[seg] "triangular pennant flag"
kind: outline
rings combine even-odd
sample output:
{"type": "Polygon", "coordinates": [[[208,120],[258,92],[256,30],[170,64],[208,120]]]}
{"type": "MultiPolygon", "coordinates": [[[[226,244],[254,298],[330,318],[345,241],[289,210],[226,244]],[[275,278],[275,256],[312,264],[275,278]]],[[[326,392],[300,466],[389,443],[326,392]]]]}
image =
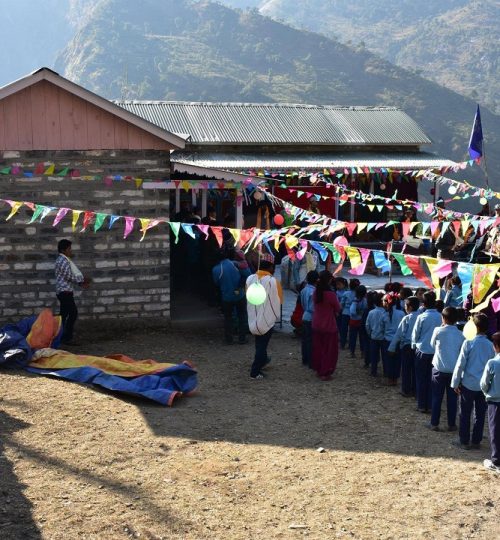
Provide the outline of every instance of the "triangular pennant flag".
{"type": "Polygon", "coordinates": [[[182,230],[189,236],[194,239],[196,239],[196,237],[193,231],[192,225],[188,224],[181,224],[182,230]]]}
{"type": "Polygon", "coordinates": [[[405,255],[404,258],[406,263],[415,276],[415,278],[421,281],[428,287],[431,289],[433,288],[433,284],[424,271],[420,264],[420,259],[415,256],[405,255]]]}
{"type": "Polygon", "coordinates": [[[137,189],[138,189],[142,186],[143,182],[143,179],[139,178],[135,178],[135,184],[137,189]]]}
{"type": "MultiPolygon", "coordinates": [[[[353,268],[349,271],[349,273],[355,275],[359,275],[359,276],[364,274],[369,256],[371,252],[369,249],[363,248],[359,248],[359,252],[361,256],[361,262],[357,267],[353,268]]],[[[351,261],[351,266],[352,264],[352,259],[350,259],[351,261]]]]}
{"type": "Polygon", "coordinates": [[[108,229],[111,229],[115,222],[119,219],[120,219],[120,216],[116,215],[111,215],[110,218],[108,229]]]}
{"type": "Polygon", "coordinates": [[[364,230],[367,226],[369,224],[365,223],[357,223],[357,232],[358,234],[364,230]]]}
{"type": "Polygon", "coordinates": [[[70,169],[67,167],[63,169],[58,173],[55,175],[59,177],[64,177],[68,175],[70,169]]]}
{"type": "Polygon", "coordinates": [[[288,248],[291,249],[298,245],[299,242],[297,238],[293,236],[289,235],[286,235],[285,239],[285,243],[288,248]]]}
{"type": "Polygon", "coordinates": [[[170,222],[169,224],[173,233],[175,237],[175,244],[177,244],[179,240],[179,232],[181,224],[178,222],[170,222]]]}
{"type": "Polygon", "coordinates": [[[0,170],[0,174],[7,175],[11,173],[11,167],[6,167],[0,170]]]}
{"type": "Polygon", "coordinates": [[[474,303],[480,303],[492,285],[498,272],[500,265],[496,264],[497,265],[475,265],[475,269],[473,279],[473,299],[474,303]]]}
{"type": "Polygon", "coordinates": [[[36,221],[40,216],[43,212],[46,207],[45,206],[36,204],[34,212],[29,223],[32,223],[36,221]]]}
{"type": "Polygon", "coordinates": [[[223,237],[222,228],[220,227],[211,227],[212,232],[216,238],[217,241],[220,248],[222,248],[223,242],[223,237]]]}
{"type": "Polygon", "coordinates": [[[377,268],[383,272],[390,272],[391,268],[391,266],[390,262],[382,251],[375,250],[373,253],[374,262],[376,267],[377,268]]]}
{"type": "Polygon", "coordinates": [[[352,269],[354,269],[360,265],[362,264],[362,259],[360,253],[360,251],[356,248],[350,246],[346,246],[345,249],[347,256],[349,259],[351,266],[352,269]]]}
{"type": "Polygon", "coordinates": [[[242,248],[248,244],[252,238],[254,233],[253,230],[247,230],[243,229],[242,231],[241,229],[240,240],[240,247],[242,248]]]}
{"type": "Polygon", "coordinates": [[[19,210],[24,203],[19,201],[7,201],[11,206],[11,211],[7,217],[5,221],[9,221],[19,210]]]}
{"type": "Polygon", "coordinates": [[[234,229],[230,228],[229,231],[233,237],[235,242],[235,245],[238,245],[240,239],[240,235],[241,233],[239,229],[234,229]]]}
{"type": "Polygon", "coordinates": [[[103,213],[97,213],[95,217],[94,230],[94,232],[97,232],[102,226],[107,216],[107,214],[103,213]]]}
{"type": "Polygon", "coordinates": [[[356,229],[357,225],[357,223],[345,223],[345,227],[347,230],[349,236],[352,236],[356,229]]]}
{"type": "Polygon", "coordinates": [[[412,274],[412,270],[409,268],[407,263],[406,262],[403,254],[393,253],[391,256],[397,261],[400,266],[401,270],[403,276],[407,276],[412,274]]]}
{"type": "Polygon", "coordinates": [[[375,205],[369,204],[367,206],[372,213],[375,207],[375,205]]]}
{"type": "Polygon", "coordinates": [[[125,239],[129,236],[133,229],[135,221],[135,218],[130,216],[126,216],[124,217],[125,221],[124,234],[123,238],[125,239]]]}
{"type": "Polygon", "coordinates": [[[209,233],[209,225],[203,224],[198,224],[197,226],[200,231],[205,235],[205,240],[208,239],[209,233]]]}
{"type": "Polygon", "coordinates": [[[77,223],[82,212],[83,211],[76,210],[72,210],[72,228],[73,232],[75,232],[77,223]]]}
{"type": "Polygon", "coordinates": [[[468,229],[469,228],[470,222],[469,220],[463,220],[461,224],[462,232],[462,233],[464,236],[468,229]]]}
{"type": "Polygon", "coordinates": [[[429,269],[431,276],[433,287],[436,289],[440,289],[440,285],[439,280],[449,275],[452,270],[452,265],[451,261],[441,260],[429,257],[423,257],[429,269]]]}
{"type": "Polygon", "coordinates": [[[42,173],[45,175],[53,175],[55,170],[55,166],[54,164],[50,164],[47,169],[42,173]]]}
{"type": "Polygon", "coordinates": [[[94,212],[90,211],[85,211],[84,213],[83,224],[81,232],[85,232],[88,226],[91,222],[95,214],[94,212]]]}
{"type": "Polygon", "coordinates": [[[60,222],[66,215],[69,211],[69,209],[67,208],[60,208],[57,213],[56,215],[53,223],[53,227],[56,227],[60,222]]]}
{"type": "Polygon", "coordinates": [[[44,218],[48,216],[55,208],[51,207],[45,207],[42,212],[41,216],[40,217],[40,222],[43,222],[44,218]]]}

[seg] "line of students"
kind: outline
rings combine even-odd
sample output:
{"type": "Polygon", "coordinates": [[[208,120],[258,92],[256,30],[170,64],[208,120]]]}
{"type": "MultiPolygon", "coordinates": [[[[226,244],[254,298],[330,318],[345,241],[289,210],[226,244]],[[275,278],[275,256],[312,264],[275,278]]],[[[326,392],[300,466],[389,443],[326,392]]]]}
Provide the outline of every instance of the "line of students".
{"type": "MultiPolygon", "coordinates": [[[[401,376],[401,394],[406,397],[416,396],[418,412],[431,414],[429,429],[439,431],[442,402],[446,393],[448,431],[457,431],[456,419],[458,406],[460,410],[459,439],[455,445],[466,450],[479,448],[483,435],[486,410],[488,411],[492,460],[485,460],[484,467],[500,473],[500,332],[493,335],[491,341],[487,336],[489,318],[480,312],[472,317],[478,333],[473,340],[465,340],[462,331],[465,321],[465,311],[456,308],[456,294],[448,293],[443,301],[436,300],[435,292],[418,289],[414,297],[410,288],[386,286],[386,294],[368,290],[355,278],[348,283],[344,278],[336,278],[334,284],[341,311],[337,319],[340,347],[344,349],[348,343],[351,357],[355,357],[358,339],[365,366],[373,377],[378,377],[378,366],[381,360],[383,373],[389,386],[395,386],[401,376]],[[473,412],[472,434],[470,426],[473,412]]],[[[313,333],[307,321],[313,318],[314,277],[311,272],[302,299],[306,324],[303,334],[303,363],[310,364],[310,345],[313,333]]],[[[458,286],[452,279],[449,291],[458,286]]]]}

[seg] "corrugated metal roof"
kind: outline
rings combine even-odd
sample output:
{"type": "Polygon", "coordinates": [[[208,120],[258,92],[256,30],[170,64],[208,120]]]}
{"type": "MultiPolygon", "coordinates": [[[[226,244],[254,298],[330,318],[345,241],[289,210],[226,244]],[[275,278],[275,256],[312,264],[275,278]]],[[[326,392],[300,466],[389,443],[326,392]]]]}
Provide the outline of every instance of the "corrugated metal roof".
{"type": "Polygon", "coordinates": [[[154,101],[115,101],[118,105],[160,127],[176,134],[189,134],[193,144],[279,144],[344,145],[410,145],[431,144],[430,140],[413,119],[400,109],[385,107],[344,107],[309,105],[280,104],[230,103],[202,103],[154,101]]]}
{"type": "Polygon", "coordinates": [[[430,153],[392,153],[358,152],[337,154],[332,152],[315,154],[285,153],[274,154],[244,153],[193,153],[176,151],[171,154],[172,164],[180,163],[215,169],[235,171],[247,171],[261,169],[273,171],[296,170],[317,170],[357,167],[390,168],[402,170],[436,168],[455,165],[455,162],[440,157],[430,153]]]}

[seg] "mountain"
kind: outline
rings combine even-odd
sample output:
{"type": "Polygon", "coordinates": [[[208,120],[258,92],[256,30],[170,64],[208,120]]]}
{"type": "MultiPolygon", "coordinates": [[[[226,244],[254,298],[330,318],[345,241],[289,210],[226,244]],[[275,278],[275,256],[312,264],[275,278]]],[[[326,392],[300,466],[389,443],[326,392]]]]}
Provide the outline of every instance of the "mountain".
{"type": "MultiPolygon", "coordinates": [[[[400,107],[411,115],[434,141],[433,150],[456,160],[464,160],[475,107],[474,102],[417,75],[395,66],[364,50],[356,50],[324,36],[295,29],[261,15],[255,11],[238,11],[210,2],[193,3],[180,0],[144,0],[140,3],[123,0],[102,0],[93,10],[86,23],[58,59],[56,68],[67,77],[108,98],[220,101],[282,102],[343,105],[383,105],[400,107]]],[[[497,147],[500,140],[500,118],[484,108],[482,112],[485,135],[490,149],[497,147]]],[[[496,171],[500,162],[498,152],[491,151],[489,157],[489,171],[496,171]]]]}
{"type": "Polygon", "coordinates": [[[297,27],[320,33],[360,48],[365,47],[394,64],[416,72],[425,77],[479,102],[500,114],[500,39],[500,2],[496,0],[358,0],[278,0],[222,0],[228,5],[239,8],[259,8],[262,14],[284,21],[297,27]]]}

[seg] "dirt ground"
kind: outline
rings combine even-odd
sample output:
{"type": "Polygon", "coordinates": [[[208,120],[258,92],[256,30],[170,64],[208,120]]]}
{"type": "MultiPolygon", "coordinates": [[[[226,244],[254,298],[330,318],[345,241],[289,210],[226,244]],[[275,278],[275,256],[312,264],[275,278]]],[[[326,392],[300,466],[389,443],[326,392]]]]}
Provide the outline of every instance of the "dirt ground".
{"type": "Polygon", "coordinates": [[[360,359],[353,360],[342,354],[334,381],[322,382],[300,364],[299,341],[290,335],[274,334],[269,348],[273,361],[265,381],[250,381],[248,374],[254,344],[222,346],[218,330],[188,333],[173,330],[168,333],[150,332],[108,340],[94,340],[79,351],[96,355],[121,352],[137,358],[147,357],[168,361],[192,360],[199,369],[199,393],[181,400],[170,409],[134,399],[124,399],[80,385],[20,372],[0,372],[0,538],[5,539],[184,539],[331,538],[380,539],[424,538],[429,539],[500,538],[500,477],[482,469],[482,460],[488,456],[488,440],[481,451],[461,451],[450,444],[456,434],[430,432],[423,427],[429,417],[415,411],[415,401],[402,398],[396,390],[368,377],[360,359]]]}

